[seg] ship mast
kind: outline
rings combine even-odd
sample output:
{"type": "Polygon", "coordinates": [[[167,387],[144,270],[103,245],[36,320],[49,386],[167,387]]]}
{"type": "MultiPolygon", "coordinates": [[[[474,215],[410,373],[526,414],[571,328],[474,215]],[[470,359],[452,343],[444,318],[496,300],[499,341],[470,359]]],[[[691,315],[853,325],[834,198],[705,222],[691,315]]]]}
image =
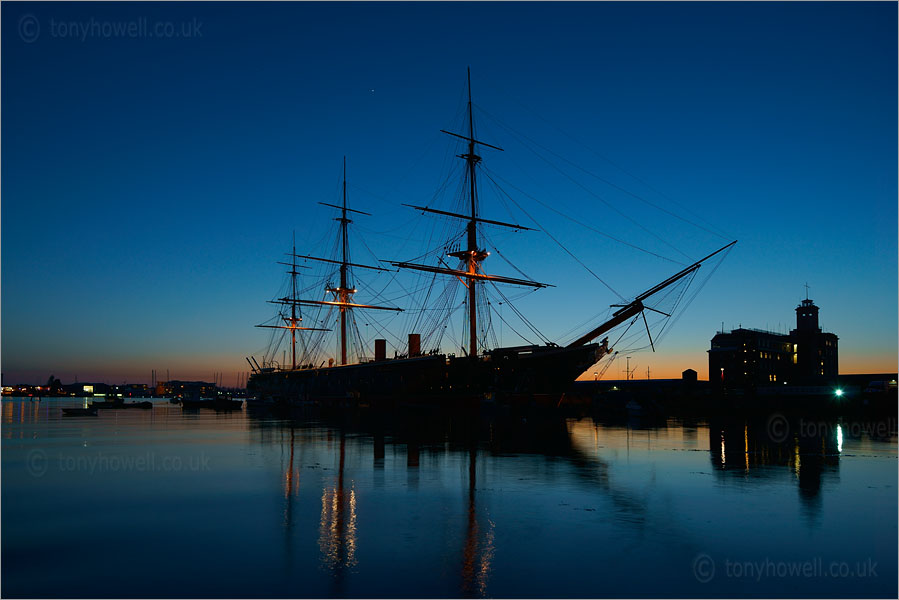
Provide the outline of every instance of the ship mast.
{"type": "Polygon", "coordinates": [[[341,365],[347,364],[346,338],[346,316],[347,305],[350,295],[354,290],[349,290],[347,286],[347,251],[348,247],[347,230],[347,226],[349,222],[347,218],[346,195],[346,157],[344,157],[343,168],[342,204],[340,221],[341,225],[342,247],[342,255],[340,269],[340,286],[337,291],[337,296],[342,304],[339,309],[340,311],[340,329],[341,365]]]}
{"type": "MultiPolygon", "coordinates": [[[[297,295],[296,276],[296,260],[294,256],[292,259],[291,280],[291,297],[295,299],[297,295]]],[[[291,327],[292,368],[292,370],[296,370],[296,330],[291,327]]],[[[291,324],[296,325],[297,320],[296,315],[297,304],[291,304],[291,324]]],[[[292,254],[295,254],[296,249],[295,244],[295,233],[294,231],[292,249],[292,254]]]]}
{"type": "MultiPolygon", "coordinates": [[[[476,181],[476,168],[481,158],[475,151],[477,144],[503,152],[502,148],[474,139],[473,108],[470,74],[470,67],[467,72],[468,94],[468,119],[469,131],[467,136],[440,129],[443,133],[465,140],[468,146],[467,154],[456,155],[466,161],[470,186],[469,196],[470,204],[470,214],[463,214],[434,209],[429,207],[406,204],[404,205],[424,212],[467,220],[467,249],[447,254],[465,262],[464,270],[402,261],[386,261],[396,267],[453,276],[459,279],[468,288],[469,357],[477,357],[477,299],[476,282],[481,281],[517,285],[537,288],[550,287],[550,285],[530,280],[491,275],[479,270],[479,266],[490,253],[478,248],[477,225],[482,223],[523,230],[531,229],[516,224],[481,218],[478,214],[478,201],[476,181]]],[[[733,246],[734,241],[693,264],[661,283],[636,297],[632,302],[624,305],[612,305],[619,308],[608,321],[569,344],[569,348],[585,345],[602,334],[626,320],[637,315],[642,315],[648,333],[649,327],[643,311],[648,310],[671,316],[643,304],[643,301],[694,272],[707,260],[733,246]]],[[[655,347],[650,335],[650,344],[655,347]]]]}
{"type": "Polygon", "coordinates": [[[477,324],[478,320],[477,305],[477,290],[476,285],[478,281],[488,281],[541,288],[549,285],[528,280],[488,275],[479,271],[479,264],[485,260],[489,253],[478,248],[477,225],[480,222],[522,230],[531,229],[516,224],[480,218],[478,212],[476,177],[476,166],[482,159],[475,151],[476,143],[503,152],[502,148],[474,139],[472,92],[471,94],[470,67],[467,72],[468,94],[468,114],[469,136],[462,135],[444,130],[439,130],[443,133],[466,140],[468,144],[468,153],[457,155],[467,162],[470,187],[469,193],[470,207],[470,214],[466,215],[412,205],[405,205],[425,212],[465,219],[467,223],[467,249],[447,254],[466,262],[464,270],[458,270],[399,261],[390,261],[394,266],[429,272],[458,276],[468,290],[469,357],[477,357],[478,353],[477,324]]]}
{"type": "MultiPolygon", "coordinates": [[[[468,162],[470,182],[470,198],[471,218],[467,226],[468,258],[468,273],[473,274],[477,271],[478,254],[476,228],[477,208],[476,203],[477,199],[476,192],[476,164],[481,158],[474,153],[474,145],[473,116],[471,94],[470,67],[467,73],[468,84],[469,152],[462,157],[468,162]]],[[[477,357],[477,331],[476,280],[470,279],[468,287],[469,319],[469,356],[477,357]]]]}
{"type": "Polygon", "coordinates": [[[255,326],[261,328],[286,329],[290,331],[291,339],[292,358],[291,367],[292,371],[296,369],[296,333],[298,330],[309,331],[329,331],[326,329],[303,327],[299,325],[302,321],[302,316],[298,314],[297,307],[299,303],[297,300],[297,277],[300,273],[296,270],[300,268],[296,263],[295,233],[294,232],[292,251],[291,255],[293,256],[291,263],[278,262],[292,268],[288,272],[291,276],[291,294],[289,298],[284,298],[285,302],[278,302],[284,304],[290,304],[291,308],[289,317],[280,315],[286,325],[271,325],[261,324],[255,326]]]}
{"type": "Polygon", "coordinates": [[[348,361],[347,354],[347,321],[348,311],[354,308],[388,310],[402,312],[400,308],[361,304],[352,302],[352,296],[357,290],[349,285],[350,266],[380,271],[388,271],[384,268],[348,262],[349,251],[348,226],[352,221],[348,216],[349,212],[370,216],[370,213],[352,209],[347,207],[346,156],[343,160],[342,202],[338,205],[323,202],[319,204],[340,210],[340,216],[334,219],[340,223],[340,240],[341,250],[340,261],[307,255],[297,255],[294,248],[292,255],[295,264],[296,258],[301,258],[339,265],[339,283],[337,288],[327,287],[326,291],[334,294],[334,301],[300,299],[296,298],[296,293],[291,297],[281,298],[273,302],[277,304],[333,306],[338,307],[340,314],[340,365],[346,365],[348,361]]]}

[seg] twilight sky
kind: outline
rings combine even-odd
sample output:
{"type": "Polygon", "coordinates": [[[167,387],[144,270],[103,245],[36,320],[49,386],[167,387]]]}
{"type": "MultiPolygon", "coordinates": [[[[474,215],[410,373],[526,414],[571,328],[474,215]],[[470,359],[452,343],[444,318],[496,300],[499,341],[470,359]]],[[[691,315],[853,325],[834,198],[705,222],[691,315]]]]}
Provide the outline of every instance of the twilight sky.
{"type": "MultiPolygon", "coordinates": [[[[268,335],[252,326],[267,319],[284,274],[279,264],[295,230],[298,252],[315,253],[334,215],[316,202],[337,202],[342,156],[347,156],[351,204],[374,215],[356,219],[356,257],[411,260],[409,221],[419,217],[400,203],[428,204],[436,193],[458,147],[438,129],[459,130],[466,66],[471,66],[479,136],[506,152],[483,152],[484,164],[521,207],[623,296],[632,296],[709,252],[732,239],[740,240],[656,350],[632,355],[637,376],[676,377],[687,367],[706,377],[708,340],[723,326],[789,331],[806,282],[821,311],[821,326],[839,335],[841,372],[889,372],[897,369],[897,7],[895,3],[464,3],[424,4],[6,3],[2,5],[2,365],[5,383],[43,382],[51,372],[66,381],[148,382],[152,368],[178,379],[210,379],[217,371],[233,386],[248,354],[261,355],[268,335]],[[547,210],[547,204],[603,232],[672,260],[667,261],[618,243],[547,210]]],[[[542,233],[497,234],[498,243],[530,277],[558,286],[523,298],[521,308],[548,337],[556,340],[618,299],[542,233]]],[[[523,213],[484,191],[482,216],[531,224],[523,213]]],[[[498,274],[518,275],[494,255],[484,267],[498,274]]],[[[605,377],[623,376],[623,359],[605,377]]]]}

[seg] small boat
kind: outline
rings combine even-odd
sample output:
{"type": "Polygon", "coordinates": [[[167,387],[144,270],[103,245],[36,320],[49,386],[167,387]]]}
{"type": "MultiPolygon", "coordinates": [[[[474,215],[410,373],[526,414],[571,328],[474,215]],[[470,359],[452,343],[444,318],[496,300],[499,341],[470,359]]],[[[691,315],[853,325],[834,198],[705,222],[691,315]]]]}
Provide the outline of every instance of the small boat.
{"type": "Polygon", "coordinates": [[[151,409],[153,405],[151,401],[134,402],[126,403],[120,398],[116,399],[114,398],[110,400],[91,402],[90,407],[97,409],[125,409],[130,408],[151,409]]]}
{"type": "Polygon", "coordinates": [[[149,401],[142,401],[140,402],[136,402],[122,403],[114,408],[121,408],[126,409],[130,408],[139,409],[152,409],[153,403],[149,401]]]}
{"type": "Polygon", "coordinates": [[[78,408],[73,407],[73,408],[62,408],[63,415],[68,416],[97,416],[97,408],[93,407],[85,408],[76,407],[78,408]]]}
{"type": "Polygon", "coordinates": [[[123,403],[120,401],[116,401],[93,401],[89,403],[89,407],[95,409],[102,409],[117,408],[121,407],[123,403]]]}
{"type": "Polygon", "coordinates": [[[89,403],[89,407],[98,409],[117,408],[123,404],[123,399],[112,394],[106,394],[103,401],[93,401],[89,403]]]}
{"type": "Polygon", "coordinates": [[[625,406],[626,411],[629,416],[641,416],[645,415],[646,411],[645,407],[638,401],[634,399],[630,399],[625,406]]]}
{"type": "Polygon", "coordinates": [[[243,400],[237,399],[221,398],[193,399],[183,398],[181,401],[182,408],[192,409],[201,408],[209,408],[219,410],[234,410],[242,408],[243,400]]]}

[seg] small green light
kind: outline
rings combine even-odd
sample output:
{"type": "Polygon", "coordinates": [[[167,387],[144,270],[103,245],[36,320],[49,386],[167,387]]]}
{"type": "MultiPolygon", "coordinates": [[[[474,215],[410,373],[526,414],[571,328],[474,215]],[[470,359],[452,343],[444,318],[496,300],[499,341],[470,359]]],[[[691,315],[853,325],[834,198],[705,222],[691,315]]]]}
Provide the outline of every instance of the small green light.
{"type": "Polygon", "coordinates": [[[835,390],[835,393],[837,397],[842,397],[844,393],[842,389],[839,388],[835,390]]]}

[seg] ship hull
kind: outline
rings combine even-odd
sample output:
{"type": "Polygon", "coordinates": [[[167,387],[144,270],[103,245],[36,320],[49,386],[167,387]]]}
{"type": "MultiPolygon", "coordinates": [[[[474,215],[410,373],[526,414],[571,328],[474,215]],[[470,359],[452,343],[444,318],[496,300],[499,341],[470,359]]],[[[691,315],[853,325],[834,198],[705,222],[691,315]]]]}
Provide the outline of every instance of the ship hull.
{"type": "Polygon", "coordinates": [[[290,370],[273,370],[254,373],[248,381],[248,391],[261,403],[291,405],[307,403],[330,404],[380,404],[477,405],[486,401],[507,404],[549,403],[560,398],[578,376],[600,359],[605,350],[596,343],[578,347],[534,346],[498,349],[476,359],[438,354],[333,367],[290,370]]]}

